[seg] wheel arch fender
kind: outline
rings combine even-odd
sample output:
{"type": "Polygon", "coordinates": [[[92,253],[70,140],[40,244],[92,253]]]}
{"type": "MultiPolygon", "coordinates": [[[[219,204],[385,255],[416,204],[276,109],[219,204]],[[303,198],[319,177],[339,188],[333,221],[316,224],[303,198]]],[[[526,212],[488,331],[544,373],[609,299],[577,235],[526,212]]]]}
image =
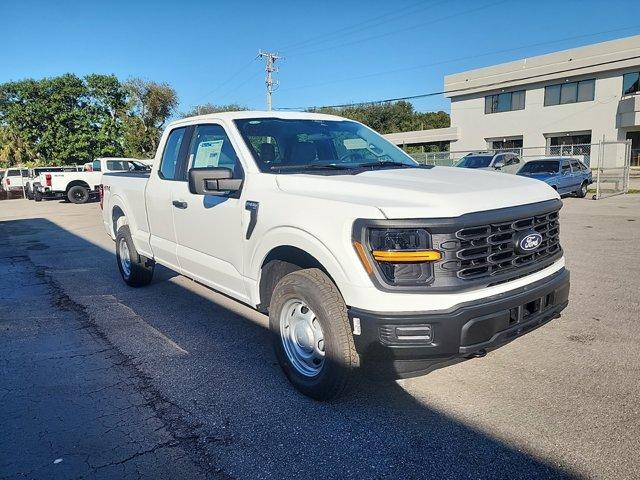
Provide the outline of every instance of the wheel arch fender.
{"type": "Polygon", "coordinates": [[[329,248],[318,238],[306,231],[293,227],[288,226],[274,229],[263,235],[254,249],[248,265],[247,277],[257,280],[252,286],[250,294],[252,302],[256,305],[264,305],[264,292],[261,296],[260,286],[264,272],[263,268],[271,259],[286,260],[286,255],[301,251],[305,259],[315,261],[318,265],[312,265],[322,269],[335,283],[339,291],[343,292],[344,286],[350,283],[349,277],[343,266],[329,248]]]}
{"type": "Polygon", "coordinates": [[[91,190],[90,186],[83,180],[73,180],[67,184],[65,192],[68,193],[71,188],[77,186],[81,186],[85,188],[89,191],[91,190]]]}
{"type": "MultiPolygon", "coordinates": [[[[115,238],[119,227],[123,225],[129,225],[131,230],[136,228],[135,223],[135,219],[129,214],[129,210],[124,201],[119,195],[112,195],[110,199],[108,210],[110,217],[111,230],[113,238],[115,238]]],[[[133,236],[133,230],[132,231],[133,236]]]]}

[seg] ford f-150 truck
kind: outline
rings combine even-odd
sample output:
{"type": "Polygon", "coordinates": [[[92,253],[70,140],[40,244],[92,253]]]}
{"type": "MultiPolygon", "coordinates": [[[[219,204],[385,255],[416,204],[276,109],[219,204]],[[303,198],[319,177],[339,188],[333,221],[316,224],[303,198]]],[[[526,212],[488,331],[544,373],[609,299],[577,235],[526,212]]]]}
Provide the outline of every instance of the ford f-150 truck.
{"type": "Polygon", "coordinates": [[[455,168],[422,166],[366,126],[344,118],[311,113],[253,112],[247,111],[186,118],[168,125],[149,174],[121,173],[103,175],[103,224],[115,243],[117,265],[125,282],[134,288],[150,284],[156,262],[268,314],[276,356],[287,377],[304,395],[326,400],[340,394],[360,368],[396,378],[418,375],[466,359],[480,357],[559,316],[568,303],[569,281],[559,237],[559,194],[541,181],[499,173],[455,168]]]}
{"type": "Polygon", "coordinates": [[[134,158],[97,158],[91,163],[92,171],[62,172],[51,172],[43,173],[33,181],[36,186],[34,193],[34,199],[39,202],[44,198],[67,198],[71,203],[81,204],[86,203],[91,197],[95,197],[98,193],[98,188],[101,183],[103,173],[122,171],[147,171],[149,167],[134,158]]]}

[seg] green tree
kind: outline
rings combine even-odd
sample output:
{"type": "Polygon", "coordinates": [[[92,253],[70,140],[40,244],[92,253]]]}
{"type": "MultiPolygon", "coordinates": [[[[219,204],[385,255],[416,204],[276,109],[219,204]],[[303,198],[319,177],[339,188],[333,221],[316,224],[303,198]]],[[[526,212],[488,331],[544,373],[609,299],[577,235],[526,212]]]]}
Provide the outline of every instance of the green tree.
{"type": "Polygon", "coordinates": [[[124,148],[127,155],[138,157],[151,157],[155,154],[163,128],[167,120],[174,112],[178,103],[178,98],[174,89],[165,83],[159,83],[138,78],[132,78],[125,83],[124,87],[128,93],[129,103],[129,112],[124,123],[124,148]]]}
{"type": "Polygon", "coordinates": [[[5,168],[18,165],[22,165],[35,162],[37,158],[33,145],[29,144],[19,133],[8,128],[0,128],[0,167],[5,168]]]}
{"type": "Polygon", "coordinates": [[[37,80],[28,79],[0,85],[0,126],[11,132],[11,145],[23,145],[18,150],[7,147],[3,151],[23,151],[20,162],[33,161],[44,164],[83,163],[99,156],[121,155],[123,151],[122,129],[127,107],[126,92],[116,77],[109,75],[90,75],[82,79],[71,74],[37,80]]]}
{"type": "Polygon", "coordinates": [[[398,101],[379,104],[371,104],[350,106],[338,108],[324,108],[313,110],[319,113],[332,114],[352,119],[360,122],[383,134],[416,130],[446,127],[450,126],[450,116],[445,112],[416,112],[412,104],[406,101],[398,101]]]}
{"type": "Polygon", "coordinates": [[[243,111],[250,110],[246,107],[235,103],[224,105],[217,105],[209,103],[198,105],[194,106],[190,111],[179,113],[182,118],[215,113],[224,112],[239,111],[243,111]]]}

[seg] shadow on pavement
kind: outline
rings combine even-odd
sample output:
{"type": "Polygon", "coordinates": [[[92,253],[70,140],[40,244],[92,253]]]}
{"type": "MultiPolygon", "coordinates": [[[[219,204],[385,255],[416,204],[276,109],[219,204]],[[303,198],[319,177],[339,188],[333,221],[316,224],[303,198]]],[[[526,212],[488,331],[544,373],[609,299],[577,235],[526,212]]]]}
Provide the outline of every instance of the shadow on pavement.
{"type": "MultiPolygon", "coordinates": [[[[205,458],[219,478],[369,478],[507,479],[578,478],[576,474],[529,455],[418,401],[395,382],[379,383],[363,380],[351,395],[331,403],[318,403],[300,395],[289,385],[277,365],[270,346],[270,336],[264,316],[160,267],[152,284],[145,289],[130,289],[120,279],[113,253],[43,218],[0,222],[0,237],[28,256],[50,282],[57,295],[65,295],[86,316],[89,327],[131,362],[125,375],[135,374],[147,382],[162,402],[175,406],[168,415],[156,409],[157,418],[176,436],[188,426],[193,455],[205,458]]],[[[32,422],[25,405],[23,424],[32,422]]],[[[3,432],[2,443],[18,432],[3,432]]],[[[103,393],[106,398],[114,392],[107,388],[103,393]]],[[[95,402],[96,413],[100,414],[100,402],[95,402]]],[[[55,432],[51,432],[50,442],[56,442],[55,432]]]]}

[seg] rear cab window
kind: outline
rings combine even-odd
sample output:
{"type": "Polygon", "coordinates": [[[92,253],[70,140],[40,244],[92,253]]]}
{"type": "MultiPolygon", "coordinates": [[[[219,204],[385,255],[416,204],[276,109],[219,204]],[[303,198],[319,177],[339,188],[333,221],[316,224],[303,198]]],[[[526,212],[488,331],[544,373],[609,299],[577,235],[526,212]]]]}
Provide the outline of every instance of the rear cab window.
{"type": "Polygon", "coordinates": [[[162,156],[159,171],[159,175],[162,179],[169,180],[177,180],[178,168],[177,168],[180,157],[180,153],[183,143],[183,141],[187,127],[180,127],[174,129],[169,133],[162,156]]]}

